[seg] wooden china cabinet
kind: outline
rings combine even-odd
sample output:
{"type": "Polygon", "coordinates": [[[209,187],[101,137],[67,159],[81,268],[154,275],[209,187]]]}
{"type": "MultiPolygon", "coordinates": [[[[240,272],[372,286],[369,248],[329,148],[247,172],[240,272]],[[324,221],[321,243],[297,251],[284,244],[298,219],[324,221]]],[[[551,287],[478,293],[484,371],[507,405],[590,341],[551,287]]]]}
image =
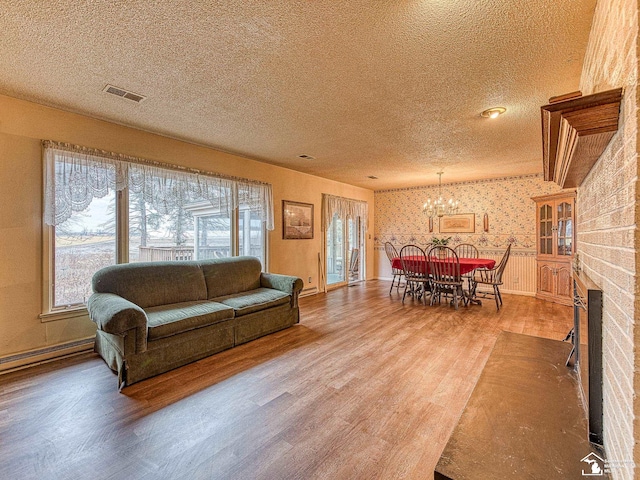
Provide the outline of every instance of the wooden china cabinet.
{"type": "Polygon", "coordinates": [[[546,196],[532,197],[537,206],[536,222],[537,228],[537,286],[536,297],[565,305],[573,305],[572,264],[575,246],[575,190],[546,196]]]}

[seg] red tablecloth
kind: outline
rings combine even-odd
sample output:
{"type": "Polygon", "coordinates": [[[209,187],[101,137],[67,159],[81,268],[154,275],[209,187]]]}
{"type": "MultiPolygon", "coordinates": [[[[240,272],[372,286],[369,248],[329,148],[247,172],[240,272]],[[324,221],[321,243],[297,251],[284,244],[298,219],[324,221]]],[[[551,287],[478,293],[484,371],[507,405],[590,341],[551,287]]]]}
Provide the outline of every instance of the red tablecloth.
{"type": "MultiPolygon", "coordinates": [[[[470,272],[475,269],[485,267],[490,269],[495,266],[496,261],[492,259],[478,258],[469,258],[459,257],[460,267],[460,274],[463,275],[470,272]]],[[[402,265],[400,257],[393,259],[392,263],[392,267],[398,269],[402,270],[402,265]]],[[[412,258],[414,257],[408,257],[415,261],[421,257],[412,258]]],[[[428,270],[428,265],[426,265],[425,269],[428,270]]],[[[435,261],[439,261],[436,258],[435,261]]]]}

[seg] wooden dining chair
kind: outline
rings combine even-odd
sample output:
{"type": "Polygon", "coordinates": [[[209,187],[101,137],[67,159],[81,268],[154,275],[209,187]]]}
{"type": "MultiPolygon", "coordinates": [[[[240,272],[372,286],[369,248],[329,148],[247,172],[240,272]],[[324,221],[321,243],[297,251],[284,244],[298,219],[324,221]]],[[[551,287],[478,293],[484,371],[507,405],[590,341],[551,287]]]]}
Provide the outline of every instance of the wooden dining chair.
{"type": "Polygon", "coordinates": [[[503,303],[499,287],[503,284],[502,277],[503,273],[509,258],[512,244],[509,244],[501,260],[493,269],[481,268],[476,269],[472,281],[472,294],[474,298],[481,294],[483,297],[494,296],[498,312],[503,303]],[[492,292],[488,291],[478,292],[476,290],[479,285],[486,285],[491,286],[493,290],[492,292]]]}
{"type": "Polygon", "coordinates": [[[426,296],[431,290],[431,281],[428,272],[428,263],[426,253],[418,245],[404,245],[400,251],[400,258],[403,269],[403,274],[407,283],[402,300],[403,304],[407,294],[413,294],[414,298],[422,298],[424,303],[426,303],[426,296]]]}
{"type": "Polygon", "coordinates": [[[400,255],[392,243],[388,242],[385,242],[384,246],[386,254],[389,260],[391,266],[393,277],[391,286],[389,292],[390,295],[397,277],[396,289],[398,292],[401,285],[401,281],[404,271],[400,268],[394,267],[394,259],[400,259],[400,255]]]}
{"type": "Polygon", "coordinates": [[[460,267],[459,258],[453,249],[445,246],[434,246],[428,253],[429,271],[432,278],[431,282],[432,286],[431,306],[437,297],[440,304],[442,295],[446,296],[451,295],[455,309],[458,310],[460,300],[462,300],[464,305],[467,306],[467,297],[464,292],[463,287],[463,279],[460,273],[460,267]]]}
{"type": "MultiPolygon", "coordinates": [[[[479,258],[479,251],[474,245],[466,243],[458,244],[454,249],[459,258],[479,258]]],[[[468,291],[471,292],[472,286],[473,271],[467,273],[462,275],[462,278],[467,281],[468,291]]]]}
{"type": "Polygon", "coordinates": [[[479,254],[478,250],[474,245],[466,243],[458,244],[454,249],[459,258],[479,258],[479,254]]]}

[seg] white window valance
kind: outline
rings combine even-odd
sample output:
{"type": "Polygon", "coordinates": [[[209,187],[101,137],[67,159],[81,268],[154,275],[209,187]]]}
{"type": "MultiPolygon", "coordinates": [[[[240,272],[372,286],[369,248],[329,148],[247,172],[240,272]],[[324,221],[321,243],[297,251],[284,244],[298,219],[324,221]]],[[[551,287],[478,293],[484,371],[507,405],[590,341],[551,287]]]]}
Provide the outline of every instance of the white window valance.
{"type": "Polygon", "coordinates": [[[335,214],[343,218],[353,218],[360,217],[366,229],[368,226],[368,206],[367,202],[328,194],[323,194],[322,213],[322,228],[324,232],[330,224],[335,214]]]}
{"type": "Polygon", "coordinates": [[[251,209],[265,224],[268,230],[274,230],[272,186],[270,184],[154,162],[143,159],[72,145],[44,140],[45,174],[45,191],[44,222],[50,225],[58,225],[70,218],[73,213],[86,209],[94,198],[102,198],[112,191],[120,191],[126,188],[135,193],[142,193],[144,199],[160,213],[167,213],[177,206],[181,207],[206,200],[215,208],[230,213],[239,207],[251,209]]]}

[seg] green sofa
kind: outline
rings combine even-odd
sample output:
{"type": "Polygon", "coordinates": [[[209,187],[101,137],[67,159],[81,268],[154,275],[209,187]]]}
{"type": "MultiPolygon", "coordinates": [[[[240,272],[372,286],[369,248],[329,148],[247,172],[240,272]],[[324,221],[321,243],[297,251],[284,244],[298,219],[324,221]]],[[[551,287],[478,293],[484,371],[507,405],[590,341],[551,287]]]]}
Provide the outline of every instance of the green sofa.
{"type": "Polygon", "coordinates": [[[260,260],[253,257],[233,257],[202,261],[162,262],[147,262],[113,265],[96,272],[92,280],[93,292],[88,301],[89,317],[98,326],[94,349],[118,375],[120,388],[293,325],[299,322],[298,296],[304,284],[300,278],[285,275],[262,273],[260,260]]]}

